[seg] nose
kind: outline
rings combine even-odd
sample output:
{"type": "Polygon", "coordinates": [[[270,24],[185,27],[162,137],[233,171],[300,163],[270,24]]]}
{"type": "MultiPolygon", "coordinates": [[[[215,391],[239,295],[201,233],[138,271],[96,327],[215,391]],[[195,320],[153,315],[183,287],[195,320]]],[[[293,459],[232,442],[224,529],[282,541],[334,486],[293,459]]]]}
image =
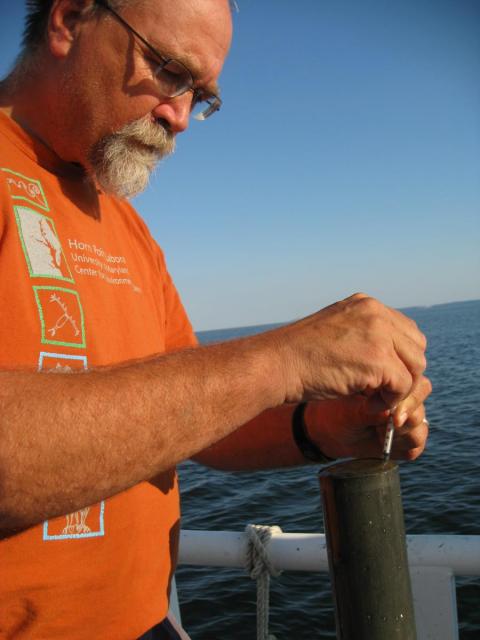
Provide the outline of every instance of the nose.
{"type": "Polygon", "coordinates": [[[187,92],[174,98],[164,99],[156,106],[152,112],[155,119],[160,119],[166,121],[170,128],[171,132],[175,134],[180,133],[186,130],[189,124],[190,115],[193,95],[191,91],[187,92]]]}

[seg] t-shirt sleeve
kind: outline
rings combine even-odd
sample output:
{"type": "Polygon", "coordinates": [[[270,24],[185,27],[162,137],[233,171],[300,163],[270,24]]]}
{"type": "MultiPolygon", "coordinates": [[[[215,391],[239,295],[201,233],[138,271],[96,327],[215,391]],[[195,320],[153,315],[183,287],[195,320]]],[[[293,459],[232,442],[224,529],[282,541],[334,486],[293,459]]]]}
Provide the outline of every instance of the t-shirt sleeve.
{"type": "Polygon", "coordinates": [[[163,298],[165,325],[165,351],[173,351],[196,346],[198,342],[189,319],[173,281],[168,271],[164,255],[162,250],[151,234],[147,226],[139,214],[130,205],[122,204],[127,207],[127,218],[130,225],[134,224],[137,231],[147,244],[149,253],[155,264],[155,273],[160,277],[163,290],[163,298]]]}
{"type": "Polygon", "coordinates": [[[198,342],[187,314],[171,276],[167,268],[163,252],[154,240],[159,267],[163,277],[163,289],[165,309],[165,348],[166,352],[197,346],[198,342]]]}
{"type": "Polygon", "coordinates": [[[165,339],[166,351],[171,351],[183,348],[196,346],[198,342],[189,319],[181,301],[180,297],[169,273],[166,270],[165,274],[164,295],[166,310],[166,337],[165,339]]]}

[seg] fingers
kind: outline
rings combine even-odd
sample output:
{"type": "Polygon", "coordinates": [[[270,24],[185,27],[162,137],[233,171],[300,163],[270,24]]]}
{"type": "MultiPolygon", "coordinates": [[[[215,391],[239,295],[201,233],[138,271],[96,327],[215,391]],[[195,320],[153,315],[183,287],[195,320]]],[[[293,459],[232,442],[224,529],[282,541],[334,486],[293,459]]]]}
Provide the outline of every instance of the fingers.
{"type": "Polygon", "coordinates": [[[365,294],[356,294],[278,331],[271,334],[277,340],[279,335],[289,337],[282,344],[285,348],[284,378],[287,382],[286,401],[313,400],[322,400],[361,394],[369,396],[375,393],[379,410],[392,409],[412,394],[417,387],[426,367],[425,354],[426,340],[412,320],[365,294]]]}
{"type": "Polygon", "coordinates": [[[396,407],[393,415],[394,425],[397,427],[402,427],[405,423],[414,424],[419,422],[425,418],[425,413],[423,404],[432,391],[432,386],[430,380],[426,377],[422,375],[416,382],[413,387],[410,394],[399,403],[396,407]]]}
{"type": "MultiPolygon", "coordinates": [[[[395,331],[392,335],[393,345],[396,353],[399,359],[408,371],[411,377],[411,387],[408,392],[403,398],[399,396],[398,400],[403,400],[411,395],[417,388],[422,378],[427,365],[425,354],[427,341],[424,335],[419,329],[415,322],[400,312],[389,308],[394,326],[395,331]]],[[[422,402],[421,393],[418,393],[418,403],[422,402]]],[[[406,412],[410,408],[407,405],[406,412]]]]}
{"type": "Polygon", "coordinates": [[[414,383],[422,376],[426,368],[426,362],[425,351],[419,342],[404,334],[402,335],[393,337],[393,342],[396,353],[411,375],[414,383]]]}
{"type": "Polygon", "coordinates": [[[380,392],[378,398],[380,398],[386,408],[393,411],[403,399],[409,395],[414,384],[415,380],[413,376],[407,367],[399,357],[389,363],[385,371],[385,377],[380,387],[380,392]]]}
{"type": "MultiPolygon", "coordinates": [[[[381,391],[381,396],[388,408],[392,408],[410,394],[425,370],[426,366],[425,350],[426,346],[426,339],[419,329],[414,321],[400,312],[385,306],[375,299],[362,294],[356,294],[342,302],[366,322],[366,341],[373,339],[370,352],[373,362],[377,361],[383,365],[383,378],[377,390],[381,391]]],[[[362,389],[368,394],[371,389],[362,389]]]]}
{"type": "Polygon", "coordinates": [[[428,422],[424,417],[419,421],[419,415],[425,415],[424,410],[418,409],[413,416],[409,419],[405,425],[396,431],[392,452],[394,457],[409,460],[413,460],[419,457],[425,448],[428,436],[429,428],[428,422]]]}
{"type": "Polygon", "coordinates": [[[433,389],[430,380],[424,376],[421,376],[415,385],[410,395],[401,402],[397,407],[393,416],[394,424],[396,426],[393,451],[395,457],[407,460],[413,460],[419,457],[425,448],[428,436],[429,428],[429,424],[426,418],[425,407],[424,402],[433,389]]]}
{"type": "Polygon", "coordinates": [[[399,312],[390,309],[394,328],[392,335],[393,348],[398,359],[389,370],[390,380],[381,393],[390,409],[397,407],[396,416],[401,414],[404,421],[409,410],[421,403],[430,392],[429,383],[423,375],[427,365],[425,353],[426,345],[426,338],[417,327],[416,323],[399,312]],[[403,402],[409,397],[409,401],[405,406],[403,402]],[[400,405],[401,411],[397,410],[400,405]]]}
{"type": "Polygon", "coordinates": [[[419,329],[416,322],[396,309],[390,308],[389,309],[392,315],[393,320],[404,335],[415,343],[422,352],[426,351],[427,341],[425,336],[419,329]]]}
{"type": "MultiPolygon", "coordinates": [[[[426,398],[429,394],[431,390],[431,386],[430,382],[427,378],[423,378],[421,382],[417,386],[414,393],[404,400],[399,408],[401,413],[394,413],[394,421],[395,429],[392,450],[392,457],[396,459],[414,460],[419,457],[425,448],[428,436],[429,428],[429,424],[426,418],[425,407],[421,398],[426,398]]],[[[377,428],[377,435],[380,443],[384,442],[386,425],[384,424],[382,428],[377,428]]]]}

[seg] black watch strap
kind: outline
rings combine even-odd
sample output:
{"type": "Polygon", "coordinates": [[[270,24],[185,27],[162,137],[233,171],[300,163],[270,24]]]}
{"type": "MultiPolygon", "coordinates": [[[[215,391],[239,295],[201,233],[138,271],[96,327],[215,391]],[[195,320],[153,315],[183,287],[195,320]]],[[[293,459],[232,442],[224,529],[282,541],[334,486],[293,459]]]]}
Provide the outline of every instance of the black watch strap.
{"type": "Polygon", "coordinates": [[[310,438],[308,434],[304,418],[304,414],[307,403],[304,402],[297,405],[292,416],[292,432],[293,438],[298,448],[304,457],[308,460],[319,463],[326,463],[335,460],[325,455],[310,438]]]}

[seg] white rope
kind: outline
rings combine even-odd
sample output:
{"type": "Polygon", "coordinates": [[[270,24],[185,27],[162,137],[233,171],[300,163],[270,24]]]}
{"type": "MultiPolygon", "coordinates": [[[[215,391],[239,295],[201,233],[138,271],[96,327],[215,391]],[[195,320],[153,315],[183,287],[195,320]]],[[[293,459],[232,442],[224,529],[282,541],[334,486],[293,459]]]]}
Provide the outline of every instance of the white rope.
{"type": "Polygon", "coordinates": [[[245,529],[248,540],[248,545],[246,555],[246,568],[251,578],[257,581],[257,640],[276,640],[274,635],[269,634],[269,590],[270,576],[277,577],[281,574],[281,571],[277,571],[273,565],[268,554],[267,547],[269,541],[274,533],[282,533],[281,527],[275,526],[271,526],[249,524],[245,529]]]}

